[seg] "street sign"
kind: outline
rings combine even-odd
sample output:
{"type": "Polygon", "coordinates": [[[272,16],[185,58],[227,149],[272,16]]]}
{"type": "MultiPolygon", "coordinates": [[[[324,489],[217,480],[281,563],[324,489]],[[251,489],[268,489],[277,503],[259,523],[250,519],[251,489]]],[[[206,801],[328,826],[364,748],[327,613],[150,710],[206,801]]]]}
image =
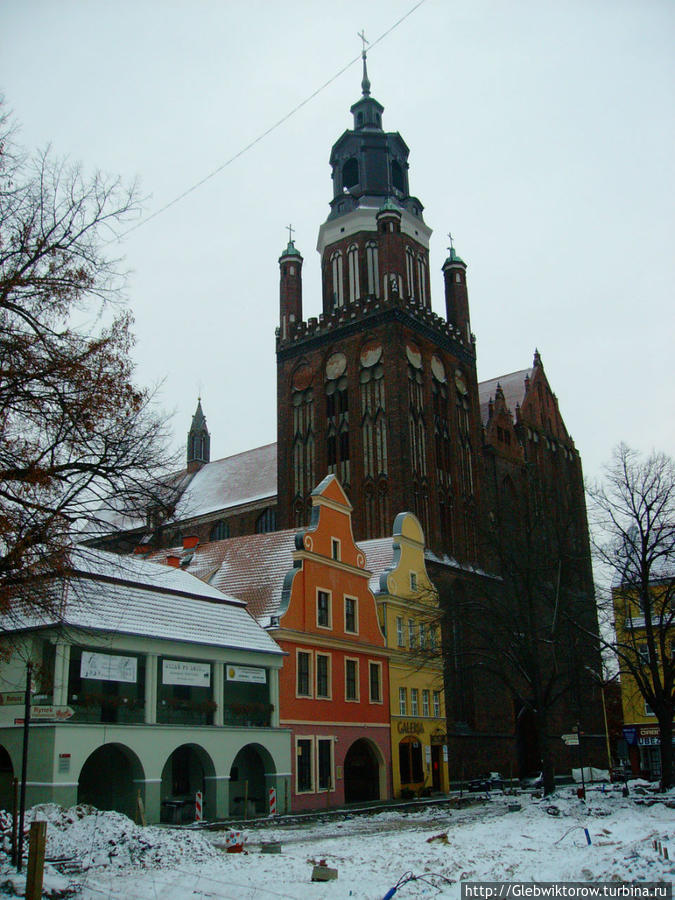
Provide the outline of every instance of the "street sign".
{"type": "MultiPolygon", "coordinates": [[[[70,706],[31,706],[31,721],[64,721],[71,718],[75,712],[70,706]]],[[[24,724],[24,717],[14,719],[14,725],[24,724]]]]}
{"type": "Polygon", "coordinates": [[[568,746],[579,746],[579,736],[576,732],[571,734],[565,734],[561,736],[564,743],[568,746]]]}

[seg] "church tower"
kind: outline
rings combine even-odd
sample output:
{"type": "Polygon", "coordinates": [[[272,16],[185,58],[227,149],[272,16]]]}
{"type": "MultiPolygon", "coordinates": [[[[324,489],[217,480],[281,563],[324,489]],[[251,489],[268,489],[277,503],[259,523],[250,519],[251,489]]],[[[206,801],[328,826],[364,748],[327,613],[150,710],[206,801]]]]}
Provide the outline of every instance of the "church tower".
{"type": "Polygon", "coordinates": [[[191,427],[188,433],[187,444],[187,468],[188,472],[194,472],[210,461],[210,435],[207,428],[206,421],[201,404],[201,398],[199,398],[197,407],[192,419],[191,427]]]}
{"type": "Polygon", "coordinates": [[[479,490],[480,423],[474,339],[470,332],[465,263],[452,251],[445,265],[447,319],[432,312],[429,273],[429,228],[423,218],[423,203],[409,191],[409,148],[399,133],[383,131],[383,107],[372,95],[364,52],[361,97],[351,108],[354,126],[339,137],[330,154],[333,188],[329,215],[319,230],[317,248],[322,260],[322,314],[302,320],[300,273],[302,258],[291,240],[281,259],[280,325],[277,334],[278,448],[278,521],[281,528],[300,526],[308,521],[311,490],[327,474],[336,474],[354,505],[353,524],[356,540],[389,535],[394,518],[402,509],[415,512],[432,547],[461,559],[476,560],[476,514],[479,490]]]}

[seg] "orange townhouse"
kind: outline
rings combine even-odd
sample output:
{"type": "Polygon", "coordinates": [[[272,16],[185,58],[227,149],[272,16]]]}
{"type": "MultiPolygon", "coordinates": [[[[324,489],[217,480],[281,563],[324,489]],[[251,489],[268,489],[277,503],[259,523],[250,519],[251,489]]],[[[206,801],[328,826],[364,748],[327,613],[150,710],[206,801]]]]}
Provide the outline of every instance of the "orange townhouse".
{"type": "Polygon", "coordinates": [[[290,730],[292,743],[291,808],[295,810],[323,808],[346,803],[386,799],[391,795],[391,750],[389,700],[389,652],[378,620],[376,600],[370,589],[365,553],[354,542],[351,519],[352,507],[337,478],[329,474],[312,492],[311,524],[301,531],[287,530],[216,541],[190,549],[181,565],[221,590],[246,601],[248,610],[287,653],[279,679],[279,725],[290,730]]]}

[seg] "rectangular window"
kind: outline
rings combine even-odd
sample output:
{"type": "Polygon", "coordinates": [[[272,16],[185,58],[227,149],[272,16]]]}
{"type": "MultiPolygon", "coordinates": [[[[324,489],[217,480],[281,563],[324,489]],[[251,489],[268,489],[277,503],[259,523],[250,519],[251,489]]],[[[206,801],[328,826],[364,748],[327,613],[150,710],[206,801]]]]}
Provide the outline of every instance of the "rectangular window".
{"type": "Polygon", "coordinates": [[[297,695],[304,697],[311,696],[310,687],[310,656],[309,652],[297,651],[297,695]]]}
{"type": "Polygon", "coordinates": [[[358,690],[358,660],[348,659],[345,662],[345,699],[349,701],[358,701],[359,697],[358,690]]]}
{"type": "Polygon", "coordinates": [[[437,641],[436,626],[432,625],[429,628],[429,647],[431,651],[435,651],[437,646],[437,641]]]}
{"type": "Polygon", "coordinates": [[[434,716],[438,718],[441,716],[441,712],[440,691],[433,691],[433,702],[434,716]]]}
{"type": "Polygon", "coordinates": [[[328,628],[331,626],[330,605],[330,595],[327,591],[319,590],[317,592],[317,626],[328,628]]]}
{"type": "Polygon", "coordinates": [[[370,703],[378,703],[382,702],[381,677],[381,664],[379,663],[369,662],[370,703]]]}
{"type": "Polygon", "coordinates": [[[411,650],[416,648],[416,631],[415,624],[413,620],[408,620],[409,640],[409,645],[411,650]]]}
{"type": "Polygon", "coordinates": [[[655,714],[649,704],[645,701],[644,706],[644,715],[647,716],[655,716],[655,714]]]}
{"type": "Polygon", "coordinates": [[[645,666],[649,665],[650,660],[649,651],[648,645],[642,644],[637,647],[638,656],[640,665],[645,666]]]}
{"type": "Polygon", "coordinates": [[[419,693],[417,688],[411,688],[411,715],[416,717],[419,713],[418,694],[419,693]]]}
{"type": "Polygon", "coordinates": [[[321,791],[329,791],[333,788],[332,779],[332,760],[333,738],[328,738],[324,739],[320,738],[317,741],[317,747],[318,789],[321,791]]]}
{"type": "Polygon", "coordinates": [[[348,597],[344,597],[345,609],[345,632],[352,633],[356,633],[358,629],[357,614],[357,602],[356,598],[348,597]]]}
{"type": "Polygon", "coordinates": [[[426,628],[424,622],[420,622],[419,627],[419,637],[420,649],[425,651],[426,647],[426,628]]]}
{"type": "Polygon", "coordinates": [[[316,658],[316,696],[320,698],[329,699],[331,695],[330,674],[330,656],[321,653],[317,653],[316,658]]]}
{"type": "Polygon", "coordinates": [[[304,739],[298,738],[296,742],[296,789],[298,793],[303,792],[311,792],[313,789],[312,772],[312,741],[310,738],[304,739]]]}
{"type": "Polygon", "coordinates": [[[332,559],[336,561],[340,561],[341,557],[341,544],[339,539],[333,538],[331,540],[332,559]]]}
{"type": "Polygon", "coordinates": [[[399,687],[399,715],[403,716],[407,716],[407,689],[403,687],[399,687]]]}
{"type": "Polygon", "coordinates": [[[404,647],[404,636],[403,617],[397,617],[396,621],[397,643],[399,647],[404,647]]]}
{"type": "Polygon", "coordinates": [[[428,717],[430,714],[430,691],[425,689],[422,693],[422,712],[423,716],[428,717]]]}
{"type": "Polygon", "coordinates": [[[412,591],[416,591],[417,589],[417,574],[413,572],[410,572],[410,587],[412,591]]]}

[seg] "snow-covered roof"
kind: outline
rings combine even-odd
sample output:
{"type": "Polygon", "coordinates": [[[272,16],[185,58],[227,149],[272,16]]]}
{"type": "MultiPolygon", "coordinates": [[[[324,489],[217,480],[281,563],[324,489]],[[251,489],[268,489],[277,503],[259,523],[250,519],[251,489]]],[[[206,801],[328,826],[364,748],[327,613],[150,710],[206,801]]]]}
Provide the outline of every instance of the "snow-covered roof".
{"type": "Polygon", "coordinates": [[[380,588],[380,577],[386,568],[392,565],[393,559],[393,538],[389,537],[373,539],[358,542],[358,546],[364,551],[366,558],[366,569],[371,571],[372,574],[369,580],[369,588],[373,593],[377,593],[380,588]]]}
{"type": "Polygon", "coordinates": [[[277,489],[277,471],[276,442],[206,464],[193,475],[179,501],[175,513],[177,520],[190,519],[223,509],[240,506],[262,500],[275,501],[277,489]]]}
{"type": "Polygon", "coordinates": [[[279,654],[281,650],[248,612],[243,601],[227,595],[184,570],[150,562],[136,557],[121,556],[103,551],[86,549],[75,551],[72,556],[72,575],[58,582],[60,602],[50,614],[13,609],[11,618],[0,619],[0,629],[12,631],[63,624],[73,627],[206,645],[279,654]]]}
{"type": "Polygon", "coordinates": [[[485,425],[488,421],[489,399],[494,399],[498,384],[502,389],[506,404],[513,415],[517,404],[522,405],[525,395],[525,378],[532,378],[533,369],[529,368],[504,375],[478,383],[481,420],[485,425]]]}

